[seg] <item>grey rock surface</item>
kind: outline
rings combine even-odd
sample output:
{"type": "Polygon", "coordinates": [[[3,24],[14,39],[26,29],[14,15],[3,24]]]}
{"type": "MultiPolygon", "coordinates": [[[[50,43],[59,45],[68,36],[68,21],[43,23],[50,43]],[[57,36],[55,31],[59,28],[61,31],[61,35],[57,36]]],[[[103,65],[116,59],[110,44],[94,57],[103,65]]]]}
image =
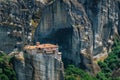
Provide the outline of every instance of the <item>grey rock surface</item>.
{"type": "Polygon", "coordinates": [[[7,26],[0,26],[0,49],[1,51],[5,51],[7,53],[11,52],[11,50],[12,52],[14,48],[17,41],[17,39],[9,36],[8,35],[7,33],[12,30],[14,30],[7,26]]]}
{"type": "MultiPolygon", "coordinates": [[[[22,8],[26,8],[26,6],[29,10],[29,11],[26,16],[26,20],[25,18],[26,24],[28,24],[30,19],[33,13],[34,15],[34,11],[37,11],[37,9],[41,10],[40,17],[40,21],[39,25],[36,30],[34,37],[34,42],[39,41],[42,43],[51,43],[58,44],[60,47],[60,52],[61,50],[63,54],[62,56],[63,60],[65,63],[65,65],[69,64],[73,64],[77,66],[85,69],[90,72],[94,71],[93,68],[94,67],[93,58],[99,54],[102,54],[107,53],[111,51],[111,47],[113,44],[114,37],[119,36],[120,34],[120,0],[44,0],[46,1],[40,0],[36,0],[41,3],[38,3],[37,6],[34,6],[34,0],[30,0],[29,4],[26,0],[21,1],[19,0],[13,0],[16,2],[11,2],[4,5],[1,5],[5,2],[2,0],[0,0],[4,2],[0,4],[1,9],[0,16],[0,22],[9,22],[11,21],[16,24],[20,25],[25,22],[22,22],[25,16],[23,16],[24,14],[19,10],[22,8]]],[[[6,50],[6,49],[2,49],[3,42],[8,40],[9,39],[6,35],[6,31],[3,31],[2,30],[2,26],[0,30],[1,41],[2,41],[0,47],[1,50],[6,50]],[[5,32],[4,36],[2,35],[1,34],[5,32]]],[[[13,44],[9,49],[11,51],[14,45],[15,40],[10,41],[10,43],[13,44]]],[[[8,49],[6,46],[7,50],[9,51],[8,49]]]]}
{"type": "Polygon", "coordinates": [[[46,54],[41,54],[43,53],[39,54],[31,54],[25,53],[25,58],[24,56],[25,60],[26,61],[22,62],[18,60],[15,60],[14,67],[17,74],[17,80],[64,80],[64,71],[63,64],[62,62],[58,60],[53,57],[50,56],[46,54]]]}
{"type": "Polygon", "coordinates": [[[64,62],[70,64],[72,63],[79,67],[86,69],[91,72],[91,71],[95,71],[93,69],[93,57],[99,54],[104,54],[105,51],[109,52],[111,48],[111,45],[113,45],[113,40],[116,35],[119,36],[120,30],[119,24],[120,20],[119,18],[120,10],[120,4],[119,0],[73,0],[56,0],[52,2],[45,7],[42,12],[42,17],[39,25],[37,29],[36,28],[35,41],[39,41],[42,43],[46,43],[46,42],[58,44],[61,48],[60,50],[61,50],[63,54],[62,57],[64,62]]]}

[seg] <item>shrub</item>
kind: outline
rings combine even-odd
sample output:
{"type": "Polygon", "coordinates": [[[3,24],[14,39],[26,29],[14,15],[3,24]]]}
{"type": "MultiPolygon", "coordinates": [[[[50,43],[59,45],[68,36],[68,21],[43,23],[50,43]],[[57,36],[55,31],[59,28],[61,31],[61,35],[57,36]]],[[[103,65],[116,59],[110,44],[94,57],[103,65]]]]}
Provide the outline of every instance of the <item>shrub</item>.
{"type": "Polygon", "coordinates": [[[8,78],[5,74],[1,74],[0,76],[0,80],[10,80],[8,78]]]}
{"type": "Polygon", "coordinates": [[[16,76],[15,71],[14,71],[12,66],[8,64],[10,64],[11,57],[9,56],[4,53],[3,53],[1,54],[0,55],[0,80],[16,80],[16,76]]]}
{"type": "Polygon", "coordinates": [[[93,77],[86,72],[81,69],[78,68],[73,65],[69,65],[65,71],[65,80],[95,80],[97,79],[93,77]]]}
{"type": "Polygon", "coordinates": [[[104,62],[98,62],[98,65],[101,67],[102,71],[101,72],[97,74],[97,78],[101,80],[107,79],[106,78],[110,80],[120,80],[119,78],[115,78],[111,77],[113,72],[114,71],[120,68],[119,65],[120,67],[120,42],[117,38],[117,40],[115,40],[115,43],[112,49],[112,53],[111,51],[108,56],[105,60],[104,62]],[[102,75],[103,77],[101,77],[102,75]],[[105,78],[103,79],[101,78],[105,78]]]}

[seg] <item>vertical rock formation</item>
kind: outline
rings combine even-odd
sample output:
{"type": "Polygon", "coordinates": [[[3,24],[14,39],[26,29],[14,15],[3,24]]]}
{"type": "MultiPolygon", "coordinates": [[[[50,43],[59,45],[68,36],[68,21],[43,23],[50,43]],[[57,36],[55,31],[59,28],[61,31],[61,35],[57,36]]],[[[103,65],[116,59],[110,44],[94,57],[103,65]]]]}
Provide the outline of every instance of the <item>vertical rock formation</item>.
{"type": "Polygon", "coordinates": [[[64,75],[63,70],[64,70],[62,61],[60,61],[51,56],[50,56],[47,54],[42,53],[38,54],[37,54],[33,52],[29,53],[25,53],[25,62],[22,62],[18,60],[15,60],[14,67],[17,74],[17,79],[20,80],[64,80],[64,75]]]}
{"type": "Polygon", "coordinates": [[[61,50],[63,53],[63,60],[67,62],[64,63],[69,63],[67,64],[73,63],[77,66],[83,66],[91,71],[89,67],[87,65],[91,64],[92,50],[93,39],[92,34],[92,27],[88,18],[82,5],[77,0],[71,1],[73,0],[65,0],[67,1],[57,0],[56,1],[50,4],[44,9],[42,18],[39,26],[36,30],[36,34],[35,37],[36,41],[39,40],[41,41],[39,42],[49,42],[59,44],[57,45],[61,46],[61,50]],[[85,50],[85,52],[83,53],[82,52],[80,51],[85,50]],[[83,56],[87,56],[88,54],[88,57],[81,57],[83,56]]]}
{"type": "Polygon", "coordinates": [[[16,44],[15,44],[17,41],[17,39],[9,36],[10,35],[8,35],[11,30],[13,30],[13,29],[7,26],[0,26],[0,50],[5,51],[7,53],[11,52],[11,50],[12,52],[14,48],[16,44]]]}
{"type": "Polygon", "coordinates": [[[7,53],[9,53],[17,46],[16,44],[21,41],[21,34],[22,34],[21,30],[20,26],[21,28],[20,16],[20,12],[18,4],[15,2],[11,1],[5,2],[7,1],[0,1],[0,43],[1,41],[0,50],[1,50],[7,53]]]}
{"type": "MultiPolygon", "coordinates": [[[[39,25],[36,30],[35,35],[35,41],[39,41],[42,43],[51,43],[58,44],[63,54],[62,57],[66,65],[71,63],[79,67],[86,69],[87,71],[94,72],[94,60],[101,57],[100,55],[104,56],[105,55],[111,50],[111,46],[113,45],[113,41],[115,36],[119,36],[120,32],[120,1],[118,0],[36,0],[39,2],[36,7],[35,5],[31,3],[35,1],[34,0],[30,0],[30,3],[25,0],[19,1],[21,0],[15,0],[12,2],[13,0],[12,0],[8,3],[6,3],[2,0],[1,0],[0,5],[1,9],[0,10],[0,25],[1,25],[1,22],[6,24],[2,24],[5,25],[8,23],[17,27],[19,27],[25,23],[26,30],[27,31],[29,27],[29,23],[31,18],[32,18],[32,15],[37,14],[33,11],[41,12],[39,19],[41,17],[39,25]],[[20,11],[22,9],[27,7],[29,10],[26,15],[20,11]]],[[[16,38],[9,38],[8,36],[7,34],[9,28],[4,28],[3,26],[0,26],[0,39],[1,43],[0,48],[0,50],[5,50],[8,52],[12,51],[16,43],[16,38]],[[3,49],[3,42],[7,43],[11,44],[10,45],[3,49]],[[9,43],[8,40],[8,38],[9,39],[9,43]],[[7,49],[9,48],[10,50],[7,49]]],[[[12,33],[14,30],[13,28],[12,33]]]]}
{"type": "Polygon", "coordinates": [[[94,0],[90,1],[86,0],[87,1],[81,0],[80,0],[83,5],[84,3],[85,10],[86,8],[86,13],[88,16],[91,22],[93,29],[93,41],[94,39],[93,43],[94,41],[93,47],[94,45],[94,50],[93,54],[95,55],[99,53],[101,51],[100,48],[106,47],[108,51],[110,47],[109,43],[110,44],[111,44],[109,40],[113,40],[114,34],[117,34],[118,36],[119,24],[119,4],[118,0],[105,0],[107,1],[101,0],[94,0]]]}
{"type": "Polygon", "coordinates": [[[36,28],[35,41],[39,41],[43,43],[47,42],[59,44],[57,45],[61,46],[61,49],[60,50],[62,51],[63,55],[62,57],[65,63],[71,64],[71,63],[75,64],[75,65],[83,68],[86,69],[91,72],[93,71],[94,73],[94,65],[93,61],[94,57],[98,56],[99,59],[98,53],[99,54],[105,54],[110,51],[111,46],[113,43],[114,36],[117,35],[118,37],[119,25],[119,13],[120,5],[118,0],[112,1],[114,0],[105,0],[107,1],[101,0],[91,0],[93,1],[87,0],[54,0],[56,1],[52,1],[45,6],[47,7],[44,7],[42,13],[42,17],[39,25],[37,29],[36,28]]]}

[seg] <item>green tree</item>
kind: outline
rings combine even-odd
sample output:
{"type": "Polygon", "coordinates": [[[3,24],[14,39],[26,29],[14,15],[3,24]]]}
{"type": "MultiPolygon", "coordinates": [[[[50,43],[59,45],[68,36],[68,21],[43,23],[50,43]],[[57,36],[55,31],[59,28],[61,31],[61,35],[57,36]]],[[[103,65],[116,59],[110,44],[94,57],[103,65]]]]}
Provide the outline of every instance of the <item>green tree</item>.
{"type": "Polygon", "coordinates": [[[0,80],[9,80],[9,77],[8,79],[7,75],[3,74],[0,74],[0,80]]]}
{"type": "Polygon", "coordinates": [[[13,68],[10,64],[11,64],[10,61],[12,57],[7,55],[8,54],[2,53],[0,55],[0,80],[16,80],[16,76],[15,72],[13,68]]]}
{"type": "Polygon", "coordinates": [[[115,42],[114,46],[113,46],[112,50],[108,55],[108,57],[103,61],[105,62],[98,62],[99,67],[100,65],[101,71],[101,72],[97,74],[97,79],[104,80],[104,79],[111,80],[120,80],[119,78],[116,78],[112,77],[113,71],[114,71],[120,68],[120,40],[116,39],[115,42]]]}
{"type": "Polygon", "coordinates": [[[99,72],[96,77],[97,79],[102,80],[107,80],[107,78],[106,78],[104,73],[100,72],[99,72]]]}
{"type": "Polygon", "coordinates": [[[73,65],[69,65],[65,71],[65,80],[97,80],[95,79],[97,78],[93,77],[86,72],[81,69],[78,68],[73,65]]]}

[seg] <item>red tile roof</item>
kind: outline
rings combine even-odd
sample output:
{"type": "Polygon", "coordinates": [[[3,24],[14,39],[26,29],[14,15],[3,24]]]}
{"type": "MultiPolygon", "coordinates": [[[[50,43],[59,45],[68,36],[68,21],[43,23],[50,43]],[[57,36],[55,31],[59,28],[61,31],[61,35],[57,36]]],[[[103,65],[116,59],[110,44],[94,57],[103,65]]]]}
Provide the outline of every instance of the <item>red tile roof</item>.
{"type": "Polygon", "coordinates": [[[35,47],[40,48],[58,48],[58,46],[57,45],[49,44],[41,44],[35,47]]]}
{"type": "Polygon", "coordinates": [[[29,45],[25,46],[25,49],[32,49],[39,48],[43,49],[54,48],[58,48],[58,45],[48,44],[41,44],[39,45],[35,46],[37,45],[33,46],[31,46],[29,45]]]}

